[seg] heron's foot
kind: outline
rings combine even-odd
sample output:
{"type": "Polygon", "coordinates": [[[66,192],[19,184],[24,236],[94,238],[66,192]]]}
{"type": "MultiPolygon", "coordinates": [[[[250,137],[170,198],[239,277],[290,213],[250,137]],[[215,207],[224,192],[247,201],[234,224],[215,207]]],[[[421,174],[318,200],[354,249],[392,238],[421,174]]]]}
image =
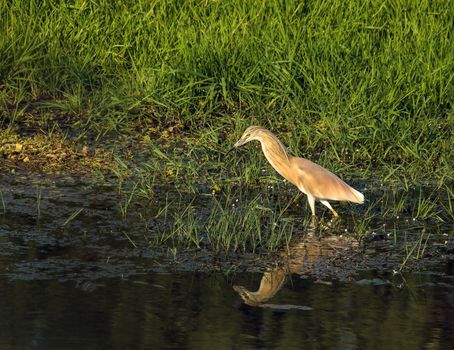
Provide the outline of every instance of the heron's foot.
{"type": "Polygon", "coordinates": [[[338,214],[337,216],[333,216],[326,224],[326,228],[332,230],[332,229],[336,229],[340,227],[341,222],[341,218],[338,214]]]}
{"type": "Polygon", "coordinates": [[[333,219],[340,219],[340,216],[339,215],[334,209],[330,208],[333,215],[333,219]]]}
{"type": "Polygon", "coordinates": [[[309,222],[307,229],[308,227],[309,231],[316,232],[314,231],[318,225],[318,220],[316,216],[314,215],[312,215],[311,217],[310,224],[309,222]]]}
{"type": "Polygon", "coordinates": [[[311,224],[315,224],[314,225],[318,223],[318,220],[316,216],[314,215],[312,215],[311,218],[311,224]]]}

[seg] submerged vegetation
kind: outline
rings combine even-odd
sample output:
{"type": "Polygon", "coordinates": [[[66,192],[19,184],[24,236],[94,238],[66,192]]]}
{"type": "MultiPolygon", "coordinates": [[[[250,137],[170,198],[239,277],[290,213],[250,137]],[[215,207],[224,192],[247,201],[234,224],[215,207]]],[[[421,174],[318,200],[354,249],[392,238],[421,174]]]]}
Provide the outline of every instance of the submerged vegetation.
{"type": "MultiPolygon", "coordinates": [[[[243,256],[251,252],[257,254],[278,253],[285,256],[300,240],[308,235],[317,240],[329,235],[344,236],[365,243],[365,247],[380,244],[384,250],[394,249],[397,253],[393,267],[398,272],[410,266],[414,267],[432,257],[439,259],[452,255],[454,243],[454,217],[450,206],[452,202],[452,189],[447,186],[437,190],[417,186],[406,190],[396,186],[382,186],[373,183],[369,192],[368,204],[361,206],[335,203],[342,219],[333,220],[328,210],[321,205],[317,223],[312,222],[307,201],[294,188],[277,185],[262,189],[232,186],[219,193],[188,193],[185,189],[172,188],[163,201],[163,188],[154,185],[151,205],[143,203],[143,194],[135,187],[120,192],[123,199],[116,208],[124,221],[141,221],[145,231],[144,237],[138,237],[154,249],[163,245],[169,248],[175,260],[177,253],[207,251],[221,253],[225,256],[243,256]],[[125,201],[134,209],[127,212],[123,211],[125,201]]],[[[131,243],[136,246],[136,241],[131,243]]]]}
{"type": "Polygon", "coordinates": [[[274,252],[288,245],[292,237],[294,219],[283,216],[287,208],[269,208],[271,204],[269,198],[265,201],[268,206],[264,206],[264,199],[259,195],[245,202],[228,194],[220,199],[215,197],[209,200],[210,208],[200,209],[201,203],[196,208],[192,201],[189,205],[185,203],[167,204],[152,220],[159,220],[162,216],[164,220],[164,229],[153,235],[154,243],[161,243],[170,241],[173,246],[186,243],[187,247],[193,247],[200,248],[204,246],[216,252],[245,252],[250,251],[254,252],[258,249],[274,252]],[[170,220],[170,225],[166,223],[170,220]]]}
{"type": "MultiPolygon", "coordinates": [[[[454,66],[453,25],[454,9],[448,1],[293,1],[163,1],[48,1],[29,0],[0,3],[0,142],[0,167],[10,170],[19,167],[53,171],[92,172],[108,180],[113,176],[119,192],[118,211],[124,219],[144,201],[155,201],[161,184],[165,183],[186,196],[213,196],[212,207],[203,217],[192,204],[171,201],[157,204],[155,219],[166,222],[150,242],[199,247],[204,246],[214,250],[275,251],[288,245],[295,227],[307,227],[306,211],[291,212],[298,195],[278,179],[256,146],[227,157],[223,156],[248,125],[257,124],[272,129],[292,153],[318,162],[364,190],[370,201],[352,211],[349,230],[360,238],[383,231],[386,237],[393,237],[400,218],[435,224],[453,220],[454,139],[453,88],[454,66]],[[236,205],[234,191],[257,193],[257,186],[267,191],[236,205]],[[397,225],[382,227],[391,220],[397,225]]],[[[421,233],[407,256],[421,255],[429,238],[421,233]]],[[[65,226],[73,222],[84,210],[79,207],[66,219],[65,226]]],[[[37,192],[37,213],[41,214],[41,194],[37,192]]],[[[8,207],[0,190],[2,210],[8,207]]]]}

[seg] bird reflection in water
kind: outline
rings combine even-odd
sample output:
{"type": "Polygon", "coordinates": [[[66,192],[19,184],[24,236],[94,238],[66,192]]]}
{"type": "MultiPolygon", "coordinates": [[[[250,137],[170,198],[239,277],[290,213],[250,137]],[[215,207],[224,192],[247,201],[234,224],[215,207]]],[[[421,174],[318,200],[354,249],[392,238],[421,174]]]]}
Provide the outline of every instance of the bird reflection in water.
{"type": "Polygon", "coordinates": [[[278,263],[279,267],[265,272],[261,279],[260,285],[257,291],[250,291],[246,287],[236,285],[232,287],[241,297],[246,305],[255,306],[278,308],[289,309],[287,308],[307,309],[311,309],[307,307],[284,305],[281,306],[267,303],[283,286],[291,274],[304,275],[315,275],[328,263],[333,260],[340,259],[346,259],[352,255],[358,248],[358,241],[351,237],[344,237],[332,234],[321,237],[316,237],[311,234],[306,234],[303,238],[291,245],[288,252],[284,252],[281,259],[278,263]]]}

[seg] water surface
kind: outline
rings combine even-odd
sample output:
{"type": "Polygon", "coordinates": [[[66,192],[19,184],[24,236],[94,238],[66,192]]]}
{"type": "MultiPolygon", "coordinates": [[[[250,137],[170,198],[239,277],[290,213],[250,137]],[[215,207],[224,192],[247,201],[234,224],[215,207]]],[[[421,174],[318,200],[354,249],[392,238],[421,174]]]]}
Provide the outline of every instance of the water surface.
{"type": "MultiPolygon", "coordinates": [[[[172,254],[168,247],[149,246],[149,236],[156,227],[136,216],[134,220],[123,220],[118,209],[118,196],[113,185],[93,186],[88,180],[58,177],[54,178],[27,175],[0,179],[4,207],[0,217],[0,349],[213,349],[310,349],[450,349],[454,343],[454,278],[450,230],[452,223],[447,223],[440,231],[438,225],[426,224],[441,247],[402,273],[392,273],[403,262],[402,248],[383,238],[374,238],[366,244],[334,231],[319,235],[307,231],[295,237],[287,251],[268,256],[261,254],[244,254],[239,256],[217,255],[202,249],[172,254]],[[80,208],[84,210],[72,220],[66,221],[80,208]]],[[[410,226],[407,232],[410,241],[412,231],[410,226]]],[[[153,214],[154,208],[144,208],[153,214]]]]}

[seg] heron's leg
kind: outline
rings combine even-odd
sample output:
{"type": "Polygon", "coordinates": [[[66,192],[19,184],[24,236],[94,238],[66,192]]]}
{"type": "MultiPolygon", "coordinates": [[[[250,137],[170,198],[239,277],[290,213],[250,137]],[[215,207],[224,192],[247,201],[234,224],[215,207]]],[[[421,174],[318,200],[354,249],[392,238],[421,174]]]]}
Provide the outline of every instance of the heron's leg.
{"type": "Polygon", "coordinates": [[[311,209],[312,215],[312,217],[315,217],[315,197],[311,196],[312,195],[307,195],[308,199],[308,202],[311,209]]]}
{"type": "Polygon", "coordinates": [[[330,203],[326,200],[320,200],[320,202],[328,208],[333,214],[335,218],[338,218],[339,216],[337,212],[331,207],[330,203]]]}

